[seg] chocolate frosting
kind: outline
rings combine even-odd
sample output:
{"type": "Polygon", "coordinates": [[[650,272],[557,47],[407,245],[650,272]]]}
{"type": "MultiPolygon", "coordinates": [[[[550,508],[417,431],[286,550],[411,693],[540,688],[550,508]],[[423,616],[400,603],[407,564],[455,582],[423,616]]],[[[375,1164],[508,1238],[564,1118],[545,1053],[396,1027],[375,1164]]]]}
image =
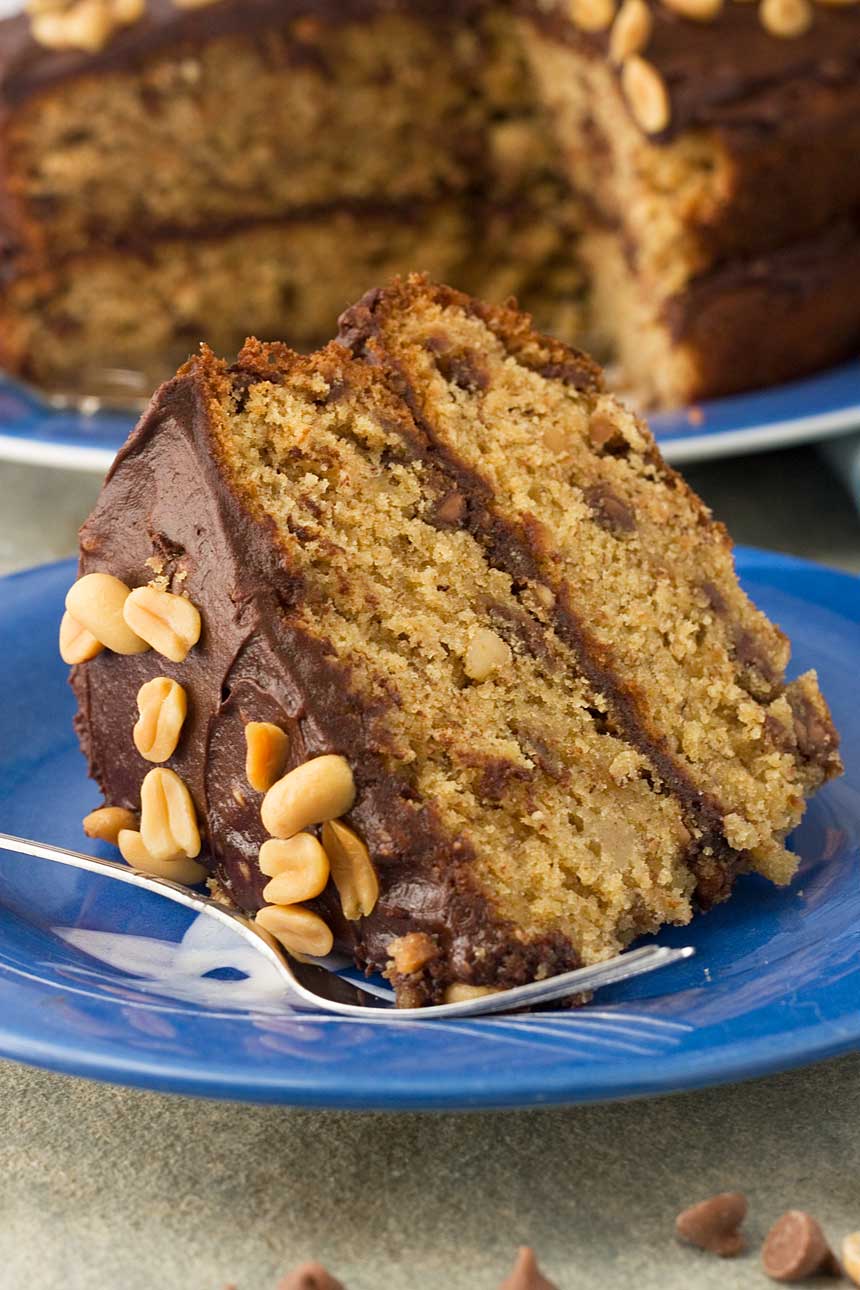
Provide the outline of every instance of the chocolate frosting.
{"type": "MultiPolygon", "coordinates": [[[[831,131],[839,117],[856,120],[858,80],[860,72],[860,6],[815,5],[814,25],[803,36],[792,39],[774,37],[762,26],[757,5],[729,0],[711,22],[698,22],[686,19],[660,3],[650,5],[654,27],[643,56],[661,73],[669,92],[672,114],[668,127],[656,140],[668,141],[686,129],[711,127],[758,136],[764,131],[794,134],[816,128],[831,131]]],[[[568,17],[567,6],[560,2],[554,9],[533,0],[523,0],[521,5],[547,34],[604,58],[608,50],[608,32],[590,36],[578,30],[568,17]]]]}

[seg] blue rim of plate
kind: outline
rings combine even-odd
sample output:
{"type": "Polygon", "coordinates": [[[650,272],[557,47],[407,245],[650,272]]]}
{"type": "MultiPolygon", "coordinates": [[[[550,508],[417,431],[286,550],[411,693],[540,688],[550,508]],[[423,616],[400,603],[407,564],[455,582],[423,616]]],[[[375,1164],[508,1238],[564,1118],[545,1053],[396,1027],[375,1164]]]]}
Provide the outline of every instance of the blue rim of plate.
{"type": "MultiPolygon", "coordinates": [[[[817,440],[860,429],[860,361],[852,361],[822,373],[781,386],[707,402],[675,412],[655,413],[648,418],[665,457],[675,464],[817,440]]],[[[131,412],[101,411],[88,415],[78,411],[53,408],[35,391],[0,375],[0,459],[105,473],[136,420],[131,412]]]]}
{"type": "MultiPolygon", "coordinates": [[[[12,858],[12,869],[0,871],[0,1055],[66,1073],[169,1092],[230,1099],[349,1109],[427,1110],[535,1106],[653,1095],[763,1075],[860,1048],[860,716],[856,702],[856,670],[860,649],[860,579],[787,557],[741,549],[738,568],[750,594],[795,637],[795,672],[816,665],[842,731],[847,774],[816,796],[795,838],[802,868],[791,888],[778,889],[756,877],[742,878],[733,899],[685,928],[664,930],[661,943],[697,945],[695,960],[600,994],[592,1007],[572,1012],[454,1022],[355,1022],[297,1014],[220,1011],[138,991],[128,976],[119,992],[74,967],[52,939],[11,912],[10,891],[30,910],[39,908],[39,889],[57,870],[12,858]]],[[[96,799],[70,729],[71,699],[55,649],[55,627],[75,565],[65,562],[0,579],[0,647],[6,682],[0,702],[0,829],[81,847],[80,818],[96,799]]]]}

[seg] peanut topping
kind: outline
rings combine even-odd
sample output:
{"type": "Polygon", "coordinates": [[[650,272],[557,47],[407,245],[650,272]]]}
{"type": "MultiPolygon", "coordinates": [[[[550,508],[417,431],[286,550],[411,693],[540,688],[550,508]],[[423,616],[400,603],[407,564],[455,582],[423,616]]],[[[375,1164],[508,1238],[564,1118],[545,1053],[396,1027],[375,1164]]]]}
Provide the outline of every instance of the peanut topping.
{"type": "Polygon", "coordinates": [[[300,833],[287,840],[269,839],[262,845],[259,855],[259,865],[262,872],[271,878],[263,893],[264,900],[273,905],[292,905],[319,896],[326,886],[330,872],[329,859],[323,847],[315,836],[307,833],[300,833]]]}
{"type": "Polygon", "coordinates": [[[137,634],[159,653],[176,663],[181,663],[199,639],[201,631],[200,614],[194,605],[185,598],[152,586],[138,588],[131,592],[124,606],[125,621],[137,634]]]}
{"type": "Polygon", "coordinates": [[[624,0],[613,24],[610,36],[609,51],[611,60],[617,64],[623,63],[625,59],[644,50],[650,38],[653,22],[650,8],[644,0],[624,0]]]}
{"type": "Polygon", "coordinates": [[[602,31],[609,27],[613,20],[615,13],[615,0],[570,0],[570,16],[575,25],[584,31],[593,32],[602,31]]]}
{"type": "Polygon", "coordinates": [[[88,837],[101,840],[117,846],[120,832],[124,830],[136,830],[138,826],[138,818],[135,813],[125,808],[106,806],[90,812],[83,820],[83,830],[88,837]]]}
{"type": "Polygon", "coordinates": [[[623,91],[636,121],[647,134],[655,134],[665,129],[669,122],[671,113],[668,93],[664,81],[654,66],[639,55],[634,55],[624,63],[621,74],[621,82],[623,91]]]}
{"type": "Polygon", "coordinates": [[[202,882],[206,875],[205,867],[181,854],[163,859],[154,857],[145,846],[140,832],[122,829],[118,837],[118,846],[123,857],[130,866],[148,874],[169,879],[178,883],[191,886],[202,882]]]}
{"type": "Polygon", "coordinates": [[[808,0],[762,0],[758,12],[761,23],[770,34],[786,39],[796,38],[804,34],[812,24],[814,16],[812,6],[808,0]]]}
{"type": "Polygon", "coordinates": [[[311,825],[337,818],[351,809],[355,799],[355,785],[351,769],[343,756],[328,754],[312,759],[293,769],[270,788],[264,797],[261,810],[262,821],[268,833],[277,838],[289,838],[311,825]]]}
{"type": "Polygon", "coordinates": [[[332,932],[323,919],[313,912],[299,905],[285,906],[272,905],[264,908],[257,913],[255,922],[276,938],[290,953],[315,957],[323,957],[330,953],[333,945],[332,932]]]}
{"type": "Polygon", "coordinates": [[[713,21],[723,8],[723,0],[662,0],[665,5],[682,16],[695,21],[704,22],[713,21]]]}
{"type": "Polygon", "coordinates": [[[353,830],[338,820],[331,820],[323,824],[322,840],[330,862],[332,878],[339,895],[345,919],[352,921],[372,913],[379,898],[379,882],[367,848],[364,843],[353,830]]]}
{"type": "Polygon", "coordinates": [[[123,615],[124,607],[131,591],[120,579],[106,573],[92,573],[82,576],[70,589],[66,598],[66,610],[72,618],[89,632],[105,647],[118,654],[129,655],[145,652],[150,646],[126,622],[123,615]]]}
{"type": "Polygon", "coordinates": [[[97,656],[104,648],[100,641],[66,611],[62,617],[59,633],[59,648],[62,661],[71,666],[82,664],[97,656]]]}
{"type": "Polygon", "coordinates": [[[134,743],[140,755],[150,762],[160,763],[168,760],[175,752],[187,712],[187,695],[183,687],[176,681],[162,676],[145,683],[138,692],[137,702],[140,715],[133,732],[134,743]]]}
{"type": "Polygon", "coordinates": [[[396,973],[402,975],[409,975],[419,971],[439,955],[439,950],[435,940],[427,933],[411,932],[390,942],[387,951],[396,973]]]}
{"type": "Polygon", "coordinates": [[[31,17],[31,30],[37,42],[50,49],[80,49],[93,53],[100,51],[116,30],[139,20],[145,10],[145,0],[28,0],[26,8],[31,17]]]}
{"type": "Polygon", "coordinates": [[[444,1003],[457,1003],[472,1000],[501,992],[497,988],[482,986],[477,986],[459,982],[448,986],[444,993],[444,1003]]]}
{"type": "Polygon", "coordinates": [[[288,738],[285,732],[278,726],[268,722],[248,722],[245,727],[246,751],[246,776],[251,787],[256,791],[265,793],[283,776],[286,766],[288,751],[288,738]]]}
{"type": "Polygon", "coordinates": [[[471,638],[464,657],[464,669],[467,676],[478,682],[484,682],[494,673],[509,666],[512,660],[512,653],[510,648],[497,633],[487,628],[478,628],[471,638]]]}
{"type": "Polygon", "coordinates": [[[156,860],[168,860],[184,856],[192,859],[200,853],[201,843],[193,801],[184,782],[171,769],[159,768],[150,771],[144,779],[141,789],[141,834],[145,850],[156,860]]]}
{"type": "Polygon", "coordinates": [[[843,1266],[846,1274],[855,1285],[860,1286],[860,1232],[854,1232],[844,1238],[841,1249],[843,1266]]]}

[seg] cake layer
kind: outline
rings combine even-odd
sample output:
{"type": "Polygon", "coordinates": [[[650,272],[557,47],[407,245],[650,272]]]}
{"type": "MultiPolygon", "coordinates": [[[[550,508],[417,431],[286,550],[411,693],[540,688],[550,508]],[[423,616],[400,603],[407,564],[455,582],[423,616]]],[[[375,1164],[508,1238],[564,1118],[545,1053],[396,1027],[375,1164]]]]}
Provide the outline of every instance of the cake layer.
{"type": "Polygon", "coordinates": [[[684,290],[663,298],[635,273],[622,238],[611,232],[594,232],[583,237],[579,249],[589,285],[587,333],[596,352],[611,352],[620,363],[627,387],[641,403],[671,405],[797,379],[838,359],[854,357],[860,344],[860,227],[844,222],[811,240],[793,244],[748,261],[732,262],[690,282],[684,290]]]}
{"type": "Polygon", "coordinates": [[[0,301],[0,365],[48,387],[88,391],[118,389],[114,372],[139,373],[135,388],[143,392],[168,376],[205,337],[226,353],[236,353],[251,329],[266,339],[285,334],[296,348],[311,348],[328,338],[337,314],[381,275],[407,271],[417,263],[434,274],[484,286],[495,300],[517,293],[547,327],[572,335],[582,326],[582,283],[569,256],[569,235],[563,220],[534,219],[531,205],[483,211],[478,216],[469,204],[451,200],[426,206],[319,210],[294,219],[217,233],[155,240],[146,249],[117,249],[71,256],[42,272],[11,278],[0,301]]]}
{"type": "Polygon", "coordinates": [[[373,295],[342,318],[342,341],[368,362],[378,365],[402,391],[418,422],[453,469],[466,468],[484,504],[466,510],[465,520],[501,567],[524,582],[541,581],[552,592],[550,606],[532,605],[577,654],[580,668],[605,695],[609,719],[649,756],[657,774],[685,806],[685,823],[697,841],[700,896],[705,899],[724,889],[732,874],[726,851],[745,853],[746,862],[772,877],[785,876],[791,864],[781,842],[797,821],[805,790],[835,769],[835,746],[826,734],[811,761],[788,752],[784,733],[806,702],[804,683],[784,684],[788,642],[746,599],[734,578],[729,538],[678,476],[664,465],[643,425],[599,394],[585,406],[571,395],[565,368],[538,367],[528,358],[534,335],[498,311],[488,311],[455,292],[414,279],[373,295]],[[605,411],[609,423],[593,437],[605,411]]]}

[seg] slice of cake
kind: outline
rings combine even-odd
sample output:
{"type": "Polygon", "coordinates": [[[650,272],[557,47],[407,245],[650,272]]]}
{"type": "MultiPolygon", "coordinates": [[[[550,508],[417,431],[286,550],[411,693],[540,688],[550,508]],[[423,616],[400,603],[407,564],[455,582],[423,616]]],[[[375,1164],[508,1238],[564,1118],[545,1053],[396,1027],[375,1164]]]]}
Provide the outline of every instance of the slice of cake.
{"type": "Polygon", "coordinates": [[[78,732],[110,811],[90,821],[90,832],[116,840],[131,863],[188,879],[209,871],[223,893],[297,953],[324,954],[336,942],[367,969],[388,971],[404,1004],[456,997],[465,988],[503,988],[613,955],[634,938],[728,897],[737,874],[750,869],[787,883],[797,862],[783,844],[813,790],[840,770],[836,734],[812,672],[786,685],[787,641],[738,588],[727,534],[660,456],[646,427],[606,393],[592,361],[533,331],[527,318],[415,277],[368,296],[343,317],[341,340],[310,357],[250,340],[233,367],[204,352],[161,389],[117,461],[81,537],[81,578],[70,591],[62,639],[79,705],[78,732]]]}

